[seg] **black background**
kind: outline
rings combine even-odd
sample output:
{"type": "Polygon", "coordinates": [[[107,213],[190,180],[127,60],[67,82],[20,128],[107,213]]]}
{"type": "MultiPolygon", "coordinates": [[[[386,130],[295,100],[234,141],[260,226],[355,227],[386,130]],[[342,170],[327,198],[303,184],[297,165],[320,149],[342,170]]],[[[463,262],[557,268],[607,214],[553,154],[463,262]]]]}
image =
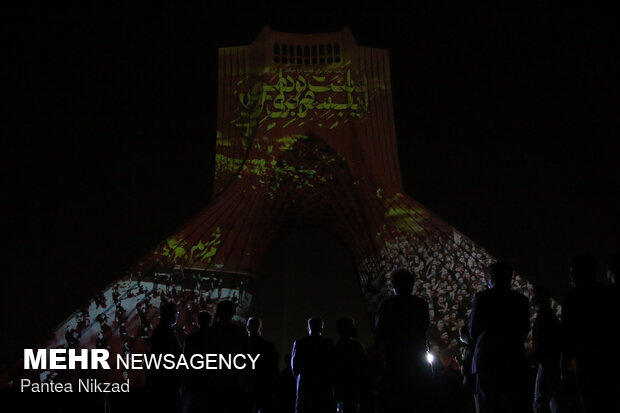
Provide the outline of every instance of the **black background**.
{"type": "Polygon", "coordinates": [[[450,7],[419,5],[400,6],[321,3],[248,5],[232,2],[166,6],[102,1],[92,5],[30,4],[3,10],[5,21],[3,125],[4,261],[2,284],[3,359],[20,354],[23,347],[32,346],[65,317],[201,210],[210,200],[216,121],[218,47],[249,44],[265,23],[280,31],[323,32],[349,25],[359,45],[386,48],[390,50],[395,115],[403,179],[406,191],[498,258],[510,261],[528,280],[549,282],[559,299],[566,291],[567,258],[574,252],[593,253],[601,259],[620,245],[618,210],[620,176],[618,163],[619,27],[614,11],[591,5],[572,6],[549,2],[498,8],[477,5],[450,7]]]}

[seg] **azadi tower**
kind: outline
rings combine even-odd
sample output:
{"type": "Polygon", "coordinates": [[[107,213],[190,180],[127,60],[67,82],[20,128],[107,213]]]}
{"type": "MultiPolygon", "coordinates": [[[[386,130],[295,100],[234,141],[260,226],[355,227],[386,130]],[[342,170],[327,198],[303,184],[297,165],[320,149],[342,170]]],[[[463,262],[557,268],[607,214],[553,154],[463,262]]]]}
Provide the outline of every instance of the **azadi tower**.
{"type": "MultiPolygon", "coordinates": [[[[430,301],[433,326],[429,334],[431,342],[445,349],[455,345],[457,327],[467,319],[471,295],[486,285],[485,269],[491,259],[487,252],[403,192],[393,114],[388,50],[358,46],[349,30],[319,34],[298,34],[275,32],[265,27],[250,45],[219,49],[219,83],[213,202],[175,234],[164,241],[129,272],[64,322],[46,345],[50,346],[109,347],[115,352],[143,352],[161,300],[175,300],[180,306],[179,334],[194,328],[193,315],[202,309],[212,310],[218,300],[231,299],[238,304],[237,319],[241,322],[248,314],[258,267],[279,229],[291,221],[307,220],[330,230],[345,242],[355,258],[360,286],[370,315],[390,290],[389,272],[401,266],[419,274],[415,292],[430,301]]],[[[517,275],[514,288],[528,294],[531,286],[517,275]]]]}

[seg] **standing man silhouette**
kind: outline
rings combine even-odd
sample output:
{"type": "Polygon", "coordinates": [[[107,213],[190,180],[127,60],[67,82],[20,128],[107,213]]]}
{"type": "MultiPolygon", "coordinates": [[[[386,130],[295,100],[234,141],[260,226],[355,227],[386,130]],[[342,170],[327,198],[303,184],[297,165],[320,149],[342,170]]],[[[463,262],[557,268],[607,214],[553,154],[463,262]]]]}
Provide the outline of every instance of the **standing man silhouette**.
{"type": "Polygon", "coordinates": [[[356,412],[367,412],[371,410],[370,401],[371,388],[370,385],[371,380],[368,360],[365,349],[361,343],[356,340],[357,332],[357,328],[352,318],[345,318],[337,321],[337,330],[340,336],[339,340],[335,344],[337,364],[336,383],[335,389],[336,399],[342,403],[341,410],[345,413],[356,412]]]}
{"type": "Polygon", "coordinates": [[[536,317],[532,331],[533,351],[532,357],[537,370],[534,401],[534,413],[550,413],[552,409],[555,413],[559,407],[556,395],[559,387],[560,377],[561,337],[560,321],[550,305],[551,293],[545,286],[537,285],[534,289],[532,303],[536,311],[536,317]]]}
{"type": "Polygon", "coordinates": [[[575,363],[575,374],[583,411],[587,413],[618,411],[618,374],[614,370],[615,357],[608,363],[601,361],[601,356],[608,352],[609,343],[596,337],[617,323],[616,317],[618,304],[614,299],[612,289],[595,282],[598,266],[595,258],[588,255],[577,255],[571,258],[570,277],[574,288],[566,297],[562,307],[562,380],[566,385],[572,376],[570,369],[573,359],[575,363]]]}
{"type": "MultiPolygon", "coordinates": [[[[209,378],[209,385],[207,393],[208,406],[207,411],[221,413],[234,413],[244,411],[248,406],[248,374],[246,370],[222,369],[213,371],[209,378]]],[[[215,321],[210,330],[211,339],[208,344],[208,353],[219,354],[247,354],[249,349],[246,330],[232,321],[236,310],[235,304],[229,300],[222,300],[217,305],[215,315],[215,321]]]]}
{"type": "Polygon", "coordinates": [[[407,412],[411,411],[422,412],[426,411],[430,408],[429,391],[431,376],[431,370],[426,358],[427,346],[426,332],[429,326],[429,314],[428,303],[422,298],[412,295],[415,277],[411,272],[401,269],[394,272],[391,277],[394,295],[382,301],[377,311],[376,324],[376,333],[377,343],[385,358],[385,377],[382,394],[379,403],[382,411],[389,412],[407,412]]]}
{"type": "Polygon", "coordinates": [[[252,372],[250,383],[250,402],[254,411],[261,413],[270,413],[276,410],[275,391],[279,372],[278,367],[278,355],[274,343],[262,337],[262,320],[257,317],[250,317],[247,322],[246,329],[248,333],[249,351],[251,354],[259,356],[256,365],[256,370],[252,372]]]}
{"type": "MultiPolygon", "coordinates": [[[[189,404],[188,412],[193,413],[201,413],[206,411],[207,402],[206,395],[208,384],[208,374],[207,370],[201,369],[191,369],[187,372],[186,379],[186,391],[184,395],[185,402],[189,404]]],[[[188,359],[195,354],[204,354],[208,352],[209,345],[212,338],[210,327],[212,319],[211,313],[204,311],[200,311],[196,318],[199,329],[186,337],[183,352],[188,359]]]]}
{"type": "Polygon", "coordinates": [[[472,363],[472,373],[476,374],[476,388],[479,399],[481,413],[494,412],[502,413],[515,412],[526,412],[531,409],[526,385],[527,369],[526,353],[524,344],[529,330],[529,301],[525,296],[510,289],[513,270],[509,264],[498,262],[489,266],[489,289],[474,294],[470,322],[470,334],[475,344],[475,348],[472,363]]]}
{"type": "Polygon", "coordinates": [[[313,317],[308,320],[309,336],[296,340],[293,347],[291,362],[292,371],[297,380],[297,388],[296,413],[322,413],[335,411],[334,390],[335,352],[333,341],[322,337],[323,321],[320,317],[313,317]]]}
{"type": "MultiPolygon", "coordinates": [[[[158,411],[167,412],[178,412],[180,408],[180,390],[181,378],[178,370],[170,370],[162,369],[160,370],[148,370],[147,375],[147,386],[150,390],[153,405],[158,411]]],[[[150,354],[157,355],[173,354],[176,356],[180,355],[182,350],[174,331],[174,326],[176,325],[179,313],[174,302],[164,302],[160,308],[160,321],[158,325],[155,329],[150,339],[150,354]]]]}

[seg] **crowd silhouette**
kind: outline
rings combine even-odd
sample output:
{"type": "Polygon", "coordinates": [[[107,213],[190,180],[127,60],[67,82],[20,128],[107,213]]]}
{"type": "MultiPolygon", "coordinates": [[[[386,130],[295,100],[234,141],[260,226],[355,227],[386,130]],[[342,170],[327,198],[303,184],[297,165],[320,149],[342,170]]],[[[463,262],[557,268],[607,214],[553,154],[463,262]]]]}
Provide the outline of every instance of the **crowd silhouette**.
{"type": "MultiPolygon", "coordinates": [[[[139,383],[132,393],[131,398],[105,400],[111,411],[124,411],[136,402],[142,411],[181,413],[389,413],[393,412],[438,413],[620,413],[620,361],[610,350],[613,346],[612,336],[605,336],[620,320],[620,290],[617,282],[620,269],[620,255],[610,255],[602,272],[604,281],[596,281],[600,269],[592,256],[576,255],[570,261],[568,277],[572,288],[563,300],[561,310],[552,299],[553,293],[546,285],[535,285],[531,291],[523,290],[510,265],[498,261],[486,268],[486,286],[461,299],[461,287],[453,287],[454,298],[451,304],[434,293],[434,287],[424,274],[418,279],[414,264],[385,275],[392,292],[379,303],[375,316],[375,341],[366,347],[358,340],[356,322],[345,314],[335,324],[338,337],[326,337],[324,322],[319,316],[307,319],[308,334],[295,340],[288,354],[278,355],[275,344],[262,336],[263,321],[258,314],[248,318],[244,327],[235,313],[240,305],[239,299],[218,299],[198,312],[188,310],[182,300],[176,299],[173,285],[160,294],[159,321],[152,324],[148,315],[158,309],[148,300],[135,303],[136,315],[144,327],[139,331],[126,325],[131,290],[123,293],[116,286],[111,293],[117,322],[102,313],[96,319],[102,331],[91,332],[98,348],[110,349],[111,344],[128,352],[141,352],[126,345],[132,339],[145,343],[142,352],[191,356],[197,354],[240,354],[259,355],[254,369],[208,369],[148,370],[144,389],[139,383]],[[449,322],[450,332],[442,326],[437,313],[442,306],[457,305],[463,318],[460,323],[449,322]],[[122,344],[107,341],[108,331],[117,323],[122,344]],[[437,338],[448,333],[448,340],[437,338]]],[[[95,316],[83,309],[74,329],[68,329],[64,337],[69,348],[77,346],[80,331],[86,331],[95,316]]],[[[435,275],[444,281],[436,288],[448,288],[449,280],[437,266],[435,275]]],[[[45,380],[72,381],[68,369],[66,376],[47,376],[45,380]]],[[[105,306],[106,297],[100,296],[96,306],[105,306]]],[[[112,380],[127,379],[127,371],[112,380]]],[[[138,280],[138,296],[144,288],[138,280]]]]}
{"type": "Polygon", "coordinates": [[[525,413],[620,412],[618,359],[600,360],[610,344],[594,337],[617,323],[619,301],[617,280],[618,256],[611,256],[606,267],[607,286],[596,281],[597,263],[591,256],[579,255],[571,258],[570,277],[573,288],[564,301],[560,319],[551,305],[552,292],[544,285],[535,285],[531,299],[511,289],[513,270],[509,264],[498,262],[488,266],[487,288],[473,295],[468,322],[458,328],[461,353],[432,360],[433,350],[428,338],[430,325],[429,304],[424,298],[412,294],[416,275],[402,268],[390,274],[393,295],[383,300],[377,310],[375,327],[376,341],[368,350],[356,339],[357,330],[354,319],[344,317],[337,322],[338,340],[334,342],[323,336],[324,324],[320,317],[310,317],[307,323],[308,335],[295,341],[290,355],[285,355],[286,367],[279,372],[279,357],[274,344],[261,336],[262,320],[257,317],[249,318],[245,329],[232,321],[236,306],[229,300],[219,301],[213,320],[210,312],[202,311],[197,316],[198,330],[187,336],[182,347],[172,330],[178,314],[175,304],[168,302],[161,306],[161,321],[150,338],[150,352],[156,354],[242,353],[261,354],[255,370],[190,371],[182,373],[151,371],[147,381],[157,411],[184,412],[311,413],[430,412],[525,413]],[[531,329],[532,351],[527,355],[525,344],[531,329]],[[534,322],[531,326],[530,305],[535,309],[534,322]]]}

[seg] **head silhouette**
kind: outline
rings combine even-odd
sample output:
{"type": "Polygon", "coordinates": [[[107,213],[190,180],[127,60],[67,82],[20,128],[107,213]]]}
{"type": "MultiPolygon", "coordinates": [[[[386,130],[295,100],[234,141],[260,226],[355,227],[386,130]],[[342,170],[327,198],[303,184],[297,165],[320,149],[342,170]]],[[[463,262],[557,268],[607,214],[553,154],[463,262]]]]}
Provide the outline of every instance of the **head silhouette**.
{"type": "Polygon", "coordinates": [[[501,262],[497,262],[490,265],[488,270],[489,274],[489,284],[490,288],[509,289],[513,271],[512,267],[507,263],[501,262]]]}
{"type": "Polygon", "coordinates": [[[350,318],[345,318],[337,321],[336,328],[340,336],[344,338],[355,338],[357,335],[357,327],[355,326],[354,319],[350,318]]]}
{"type": "Polygon", "coordinates": [[[537,309],[550,307],[551,291],[544,285],[539,284],[534,287],[532,301],[533,306],[537,309]]]}
{"type": "Polygon", "coordinates": [[[415,277],[414,274],[404,269],[399,269],[394,271],[391,276],[394,293],[397,295],[409,295],[412,293],[415,281],[415,277]]]}
{"type": "Polygon", "coordinates": [[[469,331],[468,324],[466,324],[461,327],[460,327],[458,331],[459,335],[459,339],[462,343],[469,344],[470,344],[471,340],[471,335],[470,337],[469,331]]]}
{"type": "Polygon", "coordinates": [[[223,300],[217,304],[216,312],[215,315],[218,322],[230,322],[235,312],[235,306],[233,302],[229,300],[223,300]]]}
{"type": "Polygon", "coordinates": [[[246,327],[247,330],[250,336],[260,335],[261,333],[262,325],[262,321],[260,318],[256,317],[250,317],[247,322],[246,327]]]}
{"type": "Polygon", "coordinates": [[[212,317],[211,313],[207,311],[200,311],[197,316],[197,323],[200,328],[206,328],[210,326],[211,325],[212,317]]]}
{"type": "Polygon", "coordinates": [[[576,288],[582,288],[594,283],[597,270],[597,263],[594,257],[587,255],[580,254],[572,257],[571,259],[570,276],[576,288]]]}
{"type": "Polygon", "coordinates": [[[308,323],[308,330],[310,335],[321,335],[323,330],[323,320],[319,317],[313,317],[308,320],[307,325],[308,323]]]}
{"type": "Polygon", "coordinates": [[[177,320],[178,313],[176,308],[176,304],[173,302],[166,302],[161,305],[160,310],[160,323],[167,326],[172,326],[176,324],[177,320]]]}

